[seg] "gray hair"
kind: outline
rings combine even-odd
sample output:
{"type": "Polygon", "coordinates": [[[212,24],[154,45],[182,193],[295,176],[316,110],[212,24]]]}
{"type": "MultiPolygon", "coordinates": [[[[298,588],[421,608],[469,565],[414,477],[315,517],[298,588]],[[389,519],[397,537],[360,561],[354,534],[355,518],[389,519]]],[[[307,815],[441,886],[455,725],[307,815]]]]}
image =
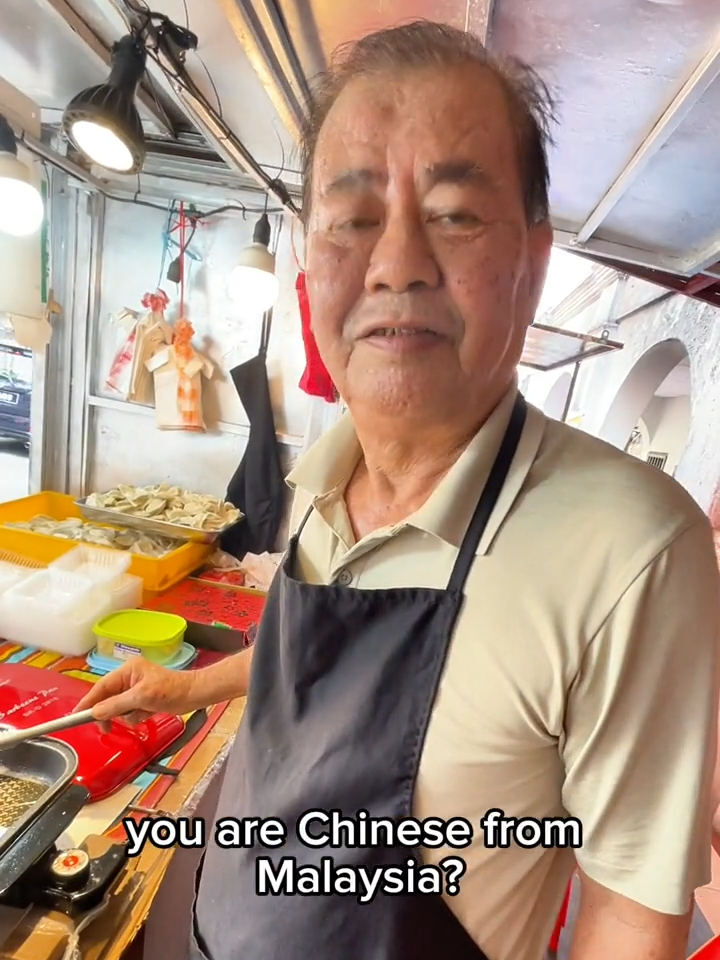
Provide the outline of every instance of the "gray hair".
{"type": "Polygon", "coordinates": [[[311,200],[313,164],[320,131],[332,107],[346,86],[353,80],[374,74],[475,64],[490,71],[503,88],[516,133],[518,158],[523,185],[523,197],[528,223],[537,224],[549,221],[549,173],[548,148],[553,143],[552,128],[556,118],[555,103],[547,85],[532,67],[514,58],[504,58],[490,52],[476,36],[441,23],[420,20],[371,33],[359,41],[344,45],[335,52],[328,70],[317,78],[301,138],[301,162],[303,178],[303,221],[307,223],[311,200]]]}

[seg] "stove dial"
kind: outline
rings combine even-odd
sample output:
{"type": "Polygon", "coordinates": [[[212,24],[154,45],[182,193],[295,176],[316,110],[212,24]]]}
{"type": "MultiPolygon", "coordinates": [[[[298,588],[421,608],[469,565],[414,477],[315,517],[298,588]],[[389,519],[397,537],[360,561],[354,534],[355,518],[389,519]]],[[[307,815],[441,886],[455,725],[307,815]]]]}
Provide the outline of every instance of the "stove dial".
{"type": "Polygon", "coordinates": [[[77,889],[85,884],[90,874],[90,857],[83,849],[69,849],[59,853],[53,860],[50,867],[50,872],[53,882],[65,889],[77,889]]]}

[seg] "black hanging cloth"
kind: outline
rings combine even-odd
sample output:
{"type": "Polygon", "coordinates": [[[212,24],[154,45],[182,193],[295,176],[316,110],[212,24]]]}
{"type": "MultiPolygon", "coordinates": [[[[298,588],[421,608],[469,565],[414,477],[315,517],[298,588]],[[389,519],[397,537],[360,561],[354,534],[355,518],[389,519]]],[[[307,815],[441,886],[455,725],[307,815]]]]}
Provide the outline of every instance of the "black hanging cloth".
{"type": "Polygon", "coordinates": [[[259,354],[230,371],[232,379],[250,424],[248,441],[241,461],[228,487],[226,498],[244,514],[244,519],[222,537],[221,545],[224,550],[240,560],[248,552],[256,554],[274,551],[284,512],[286,492],[274,422],[267,370],[267,353],[271,324],[271,312],[264,316],[259,354]]]}

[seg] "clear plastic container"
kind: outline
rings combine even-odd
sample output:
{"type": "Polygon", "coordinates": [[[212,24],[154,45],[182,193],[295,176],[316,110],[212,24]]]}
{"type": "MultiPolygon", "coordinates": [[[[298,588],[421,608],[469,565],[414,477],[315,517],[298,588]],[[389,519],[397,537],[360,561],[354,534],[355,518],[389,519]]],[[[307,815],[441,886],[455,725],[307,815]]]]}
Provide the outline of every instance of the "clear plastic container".
{"type": "Polygon", "coordinates": [[[85,656],[95,645],[93,625],[110,611],[110,593],[98,589],[89,579],[56,570],[43,570],[28,577],[6,590],[0,597],[0,635],[7,641],[29,647],[57,652],[65,656],[85,656]]]}
{"type": "Polygon", "coordinates": [[[130,610],[141,606],[143,599],[143,582],[141,578],[126,574],[114,585],[110,599],[111,605],[111,612],[118,612],[124,610],[130,610]]]}
{"type": "Polygon", "coordinates": [[[9,589],[18,583],[27,578],[28,572],[23,572],[22,568],[16,566],[12,564],[0,561],[0,595],[4,593],[9,589]]]}
{"type": "Polygon", "coordinates": [[[143,582],[141,578],[128,574],[131,558],[129,554],[115,550],[85,545],[81,545],[50,565],[50,569],[75,576],[81,576],[92,582],[95,589],[104,595],[108,605],[108,612],[113,612],[138,608],[143,602],[143,582]]]}
{"type": "Polygon", "coordinates": [[[97,584],[113,584],[127,574],[132,558],[130,554],[122,551],[85,545],[81,545],[53,562],[51,568],[86,577],[97,584]]]}
{"type": "Polygon", "coordinates": [[[124,610],[109,615],[95,625],[94,630],[97,640],[97,652],[102,657],[112,657],[119,660],[127,660],[134,656],[141,656],[163,665],[173,660],[181,648],[187,628],[187,622],[176,615],[143,610],[124,610]]]}
{"type": "Polygon", "coordinates": [[[11,599],[31,605],[32,609],[44,608],[58,614],[79,605],[95,592],[95,586],[92,581],[85,577],[59,570],[47,569],[33,574],[18,584],[8,592],[12,594],[11,599]]]}

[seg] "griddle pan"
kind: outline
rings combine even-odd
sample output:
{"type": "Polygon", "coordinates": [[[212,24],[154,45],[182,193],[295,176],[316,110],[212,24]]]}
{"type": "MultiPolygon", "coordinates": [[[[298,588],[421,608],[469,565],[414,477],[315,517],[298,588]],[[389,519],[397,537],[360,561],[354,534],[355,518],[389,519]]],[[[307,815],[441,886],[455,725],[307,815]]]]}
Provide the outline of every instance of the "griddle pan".
{"type": "MultiPolygon", "coordinates": [[[[73,748],[61,741],[42,738],[9,746],[0,753],[0,777],[4,775],[21,781],[30,779],[42,784],[45,789],[33,804],[0,832],[0,859],[53,801],[71,785],[78,769],[78,758],[73,748]]],[[[11,797],[3,797],[0,791],[0,805],[13,802],[11,797]]]]}

